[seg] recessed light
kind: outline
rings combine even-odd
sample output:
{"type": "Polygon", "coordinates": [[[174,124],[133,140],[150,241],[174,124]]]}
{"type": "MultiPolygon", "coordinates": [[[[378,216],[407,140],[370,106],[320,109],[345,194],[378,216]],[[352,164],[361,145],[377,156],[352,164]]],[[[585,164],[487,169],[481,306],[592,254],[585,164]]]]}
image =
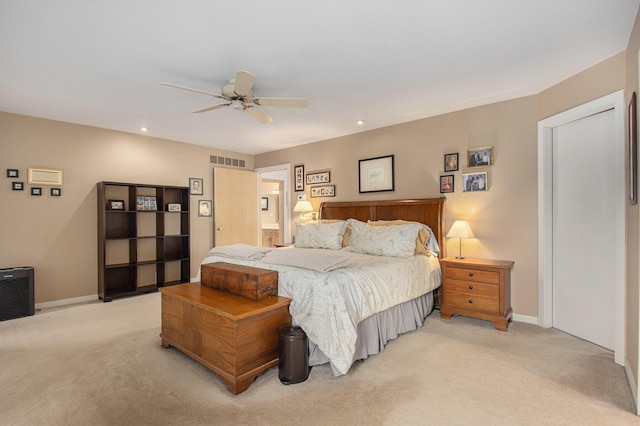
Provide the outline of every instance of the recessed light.
{"type": "Polygon", "coordinates": [[[148,132],[149,129],[146,127],[140,127],[140,131],[144,132],[148,132]]]}
{"type": "Polygon", "coordinates": [[[361,119],[359,120],[358,121],[357,119],[356,124],[360,126],[364,125],[365,121],[361,119]]]}

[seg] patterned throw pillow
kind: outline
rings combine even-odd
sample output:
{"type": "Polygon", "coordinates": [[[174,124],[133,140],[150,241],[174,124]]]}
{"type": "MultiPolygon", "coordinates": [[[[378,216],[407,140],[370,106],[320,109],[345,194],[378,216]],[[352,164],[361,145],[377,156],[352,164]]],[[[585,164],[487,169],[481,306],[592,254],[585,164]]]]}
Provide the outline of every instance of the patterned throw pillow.
{"type": "Polygon", "coordinates": [[[307,224],[295,223],[295,241],[294,246],[298,248],[319,248],[337,250],[342,248],[343,237],[347,226],[347,221],[337,221],[332,223],[319,223],[307,224]]]}
{"type": "Polygon", "coordinates": [[[421,228],[420,224],[415,223],[403,225],[387,226],[374,226],[349,218],[347,222],[352,229],[349,244],[349,250],[354,252],[374,255],[409,258],[413,257],[416,246],[416,239],[421,228]]]}

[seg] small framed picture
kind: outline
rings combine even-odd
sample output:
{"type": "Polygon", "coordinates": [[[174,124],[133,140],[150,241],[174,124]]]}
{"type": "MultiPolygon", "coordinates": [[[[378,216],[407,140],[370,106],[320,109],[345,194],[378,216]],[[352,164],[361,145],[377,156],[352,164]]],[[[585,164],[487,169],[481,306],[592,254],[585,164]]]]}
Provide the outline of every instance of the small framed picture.
{"type": "Polygon", "coordinates": [[[22,182],[12,182],[12,190],[16,191],[20,191],[24,190],[24,183],[22,182]]]}
{"type": "Polygon", "coordinates": [[[325,172],[311,173],[307,174],[306,177],[306,184],[309,185],[323,183],[329,183],[330,181],[330,172],[328,171],[323,171],[325,172]]]}
{"type": "Polygon", "coordinates": [[[61,196],[61,188],[50,188],[50,196],[57,197],[61,196]]]}
{"type": "Polygon", "coordinates": [[[453,193],[454,191],[454,175],[442,175],[444,176],[440,176],[440,193],[453,193]]]}
{"type": "Polygon", "coordinates": [[[468,167],[475,167],[492,166],[494,163],[494,150],[493,146],[484,146],[470,149],[467,151],[468,167]]]}
{"type": "Polygon", "coordinates": [[[298,165],[294,167],[295,190],[297,192],[302,191],[304,191],[305,187],[304,176],[304,165],[298,165]]]}
{"type": "Polygon", "coordinates": [[[470,192],[487,191],[488,189],[487,172],[481,172],[477,173],[473,173],[463,174],[463,192],[470,192]]]}
{"type": "Polygon", "coordinates": [[[198,216],[203,217],[212,217],[212,200],[199,200],[198,203],[198,216]]]}
{"type": "Polygon", "coordinates": [[[181,210],[181,204],[177,203],[172,203],[168,204],[168,211],[171,212],[180,212],[181,210]]]}
{"type": "Polygon", "coordinates": [[[444,155],[444,170],[445,172],[449,172],[458,171],[459,169],[458,162],[459,154],[457,153],[450,153],[444,155]]]}
{"type": "Polygon", "coordinates": [[[201,178],[189,178],[189,187],[190,195],[203,195],[203,179],[201,178]]]}
{"type": "Polygon", "coordinates": [[[325,185],[323,186],[317,186],[311,187],[310,192],[310,197],[312,198],[325,197],[335,197],[335,185],[325,185]]]}
{"type": "Polygon", "coordinates": [[[122,200],[108,200],[108,209],[111,210],[124,210],[124,201],[122,200]]]}
{"type": "Polygon", "coordinates": [[[31,187],[31,195],[34,196],[41,196],[42,194],[42,188],[40,187],[31,187]]]}
{"type": "Polygon", "coordinates": [[[268,197],[261,197],[261,210],[263,211],[267,211],[268,209],[268,197]]]}
{"type": "Polygon", "coordinates": [[[19,176],[19,171],[16,169],[7,169],[7,177],[10,178],[18,178],[19,176]]]}

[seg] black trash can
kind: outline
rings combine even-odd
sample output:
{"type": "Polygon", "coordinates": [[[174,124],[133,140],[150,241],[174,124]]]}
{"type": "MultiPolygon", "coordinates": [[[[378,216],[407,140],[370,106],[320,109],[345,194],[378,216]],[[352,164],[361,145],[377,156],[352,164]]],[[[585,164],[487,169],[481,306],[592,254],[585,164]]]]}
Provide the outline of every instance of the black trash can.
{"type": "Polygon", "coordinates": [[[288,325],[279,327],[279,378],[282,383],[286,385],[298,383],[305,381],[308,377],[310,370],[309,364],[308,341],[306,334],[299,326],[292,326],[288,325]]]}

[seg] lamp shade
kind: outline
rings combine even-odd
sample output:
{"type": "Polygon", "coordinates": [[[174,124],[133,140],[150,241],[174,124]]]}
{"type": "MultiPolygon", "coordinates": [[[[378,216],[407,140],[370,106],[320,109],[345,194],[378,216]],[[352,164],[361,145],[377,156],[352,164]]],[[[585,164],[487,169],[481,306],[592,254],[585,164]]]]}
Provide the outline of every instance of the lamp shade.
{"type": "Polygon", "coordinates": [[[309,201],[297,201],[296,205],[294,207],[294,211],[297,212],[303,212],[301,213],[309,212],[313,211],[313,207],[309,201]]]}
{"type": "Polygon", "coordinates": [[[471,238],[475,238],[474,234],[466,221],[462,220],[456,220],[451,227],[449,231],[446,236],[448,238],[462,238],[466,239],[471,238]]]}

